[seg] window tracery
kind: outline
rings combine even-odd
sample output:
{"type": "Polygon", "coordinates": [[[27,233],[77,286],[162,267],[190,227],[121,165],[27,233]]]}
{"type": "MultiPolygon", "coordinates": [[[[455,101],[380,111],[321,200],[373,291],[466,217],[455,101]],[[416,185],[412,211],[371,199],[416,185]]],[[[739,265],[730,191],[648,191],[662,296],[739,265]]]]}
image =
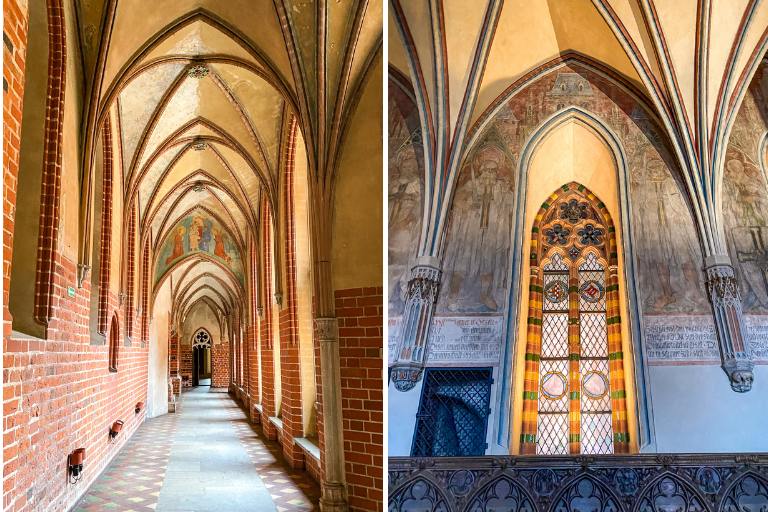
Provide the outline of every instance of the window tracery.
{"type": "Polygon", "coordinates": [[[532,229],[528,329],[521,452],[554,455],[582,453],[601,454],[627,452],[628,444],[617,270],[618,258],[614,226],[604,204],[582,185],[571,183],[562,187],[544,202],[532,229]]]}

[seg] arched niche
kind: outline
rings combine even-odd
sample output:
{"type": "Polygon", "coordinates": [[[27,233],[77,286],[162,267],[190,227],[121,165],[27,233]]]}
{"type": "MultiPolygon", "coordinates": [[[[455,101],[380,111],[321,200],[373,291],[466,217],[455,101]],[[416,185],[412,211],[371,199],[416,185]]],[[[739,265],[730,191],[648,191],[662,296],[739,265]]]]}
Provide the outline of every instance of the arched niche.
{"type": "MultiPolygon", "coordinates": [[[[619,248],[618,259],[619,291],[619,308],[622,319],[621,332],[623,353],[626,361],[631,361],[635,349],[632,342],[636,335],[631,326],[639,326],[639,312],[630,309],[630,297],[636,294],[634,287],[635,278],[632,263],[627,270],[626,255],[633,253],[626,250],[628,238],[626,205],[622,211],[622,189],[625,185],[620,178],[626,171],[626,163],[621,148],[608,129],[585,111],[573,107],[554,114],[532,137],[520,159],[524,213],[518,221],[521,239],[517,285],[519,299],[509,314],[516,314],[519,320],[528,317],[531,249],[531,231],[542,204],[546,203],[552,191],[572,182],[582,184],[598,196],[616,225],[616,243],[619,248]],[[627,282],[634,288],[628,291],[627,282]]],[[[631,452],[638,450],[638,416],[635,407],[635,368],[625,363],[624,370],[631,452]]],[[[525,352],[524,343],[527,338],[527,322],[518,320],[515,331],[510,331],[509,336],[516,340],[512,389],[521,391],[524,387],[525,352]]],[[[519,453],[523,407],[522,392],[513,394],[512,417],[518,419],[511,424],[510,452],[519,453]]]]}
{"type": "Polygon", "coordinates": [[[41,338],[45,338],[45,327],[34,320],[36,270],[40,219],[41,191],[44,161],[44,150],[47,85],[49,51],[48,26],[46,2],[39,1],[29,3],[28,18],[29,24],[25,74],[18,181],[14,219],[14,233],[10,287],[9,307],[13,320],[13,330],[41,338]]]}

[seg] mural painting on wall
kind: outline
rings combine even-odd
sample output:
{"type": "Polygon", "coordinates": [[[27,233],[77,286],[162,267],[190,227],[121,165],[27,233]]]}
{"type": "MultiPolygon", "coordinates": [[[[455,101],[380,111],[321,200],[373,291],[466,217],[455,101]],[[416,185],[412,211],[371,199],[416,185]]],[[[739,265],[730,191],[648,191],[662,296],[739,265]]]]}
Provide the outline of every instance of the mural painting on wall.
{"type": "Polygon", "coordinates": [[[635,99],[618,86],[576,63],[563,66],[530,84],[503,104],[469,150],[457,182],[449,219],[443,263],[443,280],[437,306],[437,314],[482,314],[503,313],[509,291],[511,235],[517,209],[515,202],[515,178],[520,154],[531,133],[556,112],[571,106],[581,107],[601,119],[619,138],[628,160],[629,180],[639,291],[645,314],[710,314],[710,309],[703,285],[702,258],[694,224],[681,186],[673,176],[674,161],[654,123],[648,119],[635,99]]]}
{"type": "Polygon", "coordinates": [[[389,204],[388,227],[389,232],[388,265],[388,280],[390,284],[389,303],[390,318],[402,315],[404,307],[403,297],[410,277],[410,268],[416,255],[421,225],[423,189],[423,157],[418,112],[414,103],[397,84],[390,83],[389,94],[389,173],[388,198],[389,204]]]}
{"type": "Polygon", "coordinates": [[[192,254],[204,254],[220,262],[230,269],[242,283],[244,279],[243,263],[237,246],[227,230],[212,216],[204,212],[200,211],[183,218],[169,231],[158,252],[155,273],[155,283],[159,280],[175,263],[192,254]]]}
{"type": "Polygon", "coordinates": [[[478,149],[470,153],[457,180],[447,235],[447,243],[443,264],[443,275],[441,291],[436,308],[438,314],[474,313],[495,313],[504,311],[508,291],[509,271],[509,254],[514,216],[514,179],[515,157],[506,151],[507,124],[514,123],[514,117],[502,116],[492,129],[486,132],[478,149]]]}
{"type": "Polygon", "coordinates": [[[768,61],[764,60],[744,99],[734,124],[725,158],[725,165],[723,181],[723,215],[730,256],[739,274],[743,307],[746,314],[768,315],[768,179],[762,167],[768,162],[759,160],[767,157],[761,143],[768,128],[768,61]]]}
{"type": "MultiPolygon", "coordinates": [[[[650,144],[645,147],[638,145],[627,151],[630,170],[630,187],[634,233],[637,243],[636,253],[641,290],[642,309],[645,314],[657,315],[670,314],[709,314],[709,306],[704,286],[702,253],[683,189],[670,170],[669,159],[664,159],[658,149],[650,144]]],[[[649,125],[640,112],[635,112],[635,118],[640,126],[649,125]]]]}

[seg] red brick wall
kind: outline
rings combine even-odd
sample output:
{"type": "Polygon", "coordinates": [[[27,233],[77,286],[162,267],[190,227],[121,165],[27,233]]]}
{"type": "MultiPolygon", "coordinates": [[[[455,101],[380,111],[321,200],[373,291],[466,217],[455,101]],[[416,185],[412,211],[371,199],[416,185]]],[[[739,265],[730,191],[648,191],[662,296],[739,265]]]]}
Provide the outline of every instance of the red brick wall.
{"type": "Polygon", "coordinates": [[[250,399],[250,404],[246,404],[249,408],[249,417],[255,421],[261,420],[255,410],[254,406],[260,404],[259,387],[258,356],[257,346],[259,333],[257,325],[250,325],[246,327],[246,339],[249,346],[248,355],[248,363],[249,367],[248,374],[247,392],[250,399]]]}
{"type": "Polygon", "coordinates": [[[220,387],[227,388],[230,381],[230,366],[229,343],[221,343],[212,345],[211,353],[212,387],[220,387]]]}
{"type": "Polygon", "coordinates": [[[350,510],[370,511],[383,509],[383,440],[382,347],[383,339],[382,324],[383,300],[381,287],[336,290],[336,313],[339,323],[339,343],[344,446],[347,482],[350,510]]]}
{"type": "MultiPolygon", "coordinates": [[[[136,415],[133,409],[137,402],[146,400],[148,353],[140,344],[119,347],[118,373],[108,371],[108,344],[91,345],[88,329],[91,294],[88,281],[73,299],[66,295],[66,284],[75,283],[75,264],[58,256],[56,260],[57,282],[47,340],[12,336],[5,341],[3,401],[5,419],[4,430],[4,509],[9,510],[66,510],[92,482],[144,419],[144,412],[136,415]],[[67,484],[67,455],[78,446],[86,449],[84,480],[76,485],[67,484]],[[125,427],[113,445],[108,442],[108,429],[114,420],[125,420],[125,427]]],[[[117,298],[113,295],[109,297],[109,310],[117,309],[117,298]]],[[[117,313],[122,324],[125,312],[121,307],[117,313]]]]}
{"type": "Polygon", "coordinates": [[[183,384],[188,387],[192,386],[193,359],[193,352],[191,343],[183,343],[179,342],[179,355],[180,365],[179,374],[182,378],[183,384]]]}
{"type": "Polygon", "coordinates": [[[263,315],[260,322],[261,368],[262,379],[261,422],[265,436],[269,439],[276,439],[277,433],[275,427],[267,419],[276,415],[276,410],[274,381],[273,344],[272,308],[277,306],[272,301],[273,294],[272,283],[272,238],[270,232],[271,218],[270,211],[265,202],[262,209],[263,229],[262,242],[263,294],[261,303],[263,307],[263,315]]]}
{"type": "Polygon", "coordinates": [[[14,221],[18,178],[25,70],[28,25],[25,1],[22,6],[18,0],[3,0],[3,34],[4,38],[3,53],[4,58],[3,67],[3,218],[3,312],[4,338],[10,334],[11,320],[8,304],[10,284],[14,221]]]}
{"type": "Polygon", "coordinates": [[[285,277],[284,304],[279,314],[279,322],[281,373],[283,437],[282,445],[284,454],[289,464],[296,469],[304,466],[304,454],[300,447],[294,443],[294,438],[304,436],[302,402],[301,377],[297,315],[298,300],[296,286],[296,243],[293,176],[294,172],[293,160],[294,156],[293,144],[295,140],[296,122],[294,118],[290,125],[289,143],[285,147],[286,160],[282,201],[285,214],[285,234],[284,257],[285,277]]]}

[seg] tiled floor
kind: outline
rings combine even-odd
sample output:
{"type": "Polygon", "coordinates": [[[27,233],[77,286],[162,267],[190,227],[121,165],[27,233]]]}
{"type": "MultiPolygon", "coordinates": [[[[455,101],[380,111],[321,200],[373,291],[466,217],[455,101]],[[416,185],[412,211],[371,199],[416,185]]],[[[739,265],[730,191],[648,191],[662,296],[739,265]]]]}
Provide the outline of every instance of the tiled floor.
{"type": "Polygon", "coordinates": [[[291,471],[281,460],[279,445],[264,439],[248,422],[243,412],[226,393],[212,391],[207,387],[199,387],[185,393],[178,413],[147,420],[127,445],[88,491],[75,510],[80,511],[166,512],[249,511],[305,511],[318,510],[319,488],[304,471],[291,471]]]}

